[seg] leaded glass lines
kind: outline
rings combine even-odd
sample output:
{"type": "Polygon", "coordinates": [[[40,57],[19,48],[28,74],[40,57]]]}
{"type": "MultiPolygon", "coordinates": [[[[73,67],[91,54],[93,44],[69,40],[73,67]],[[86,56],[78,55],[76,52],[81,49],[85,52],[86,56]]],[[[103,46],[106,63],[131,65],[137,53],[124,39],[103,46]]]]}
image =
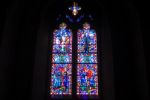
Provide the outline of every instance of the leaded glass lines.
{"type": "Polygon", "coordinates": [[[51,79],[50,94],[53,95],[71,95],[72,89],[72,63],[72,34],[71,30],[70,30],[66,28],[68,26],[64,23],[62,23],[61,25],[60,23],[59,29],[54,31],[53,36],[53,43],[52,56],[51,79]]]}
{"type": "Polygon", "coordinates": [[[91,29],[90,28],[90,24],[86,23],[83,25],[83,29],[78,30],[77,35],[78,41],[77,46],[78,50],[77,61],[78,62],[77,67],[77,95],[98,95],[98,82],[97,67],[97,47],[96,34],[95,30],[91,29]]]}

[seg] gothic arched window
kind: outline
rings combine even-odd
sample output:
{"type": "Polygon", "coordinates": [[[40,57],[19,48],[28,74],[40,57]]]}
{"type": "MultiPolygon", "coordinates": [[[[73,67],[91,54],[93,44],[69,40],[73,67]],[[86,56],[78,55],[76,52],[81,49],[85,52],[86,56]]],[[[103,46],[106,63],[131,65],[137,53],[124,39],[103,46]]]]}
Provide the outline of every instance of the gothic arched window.
{"type": "MultiPolygon", "coordinates": [[[[51,70],[50,89],[50,95],[72,95],[72,87],[76,86],[73,86],[72,81],[77,83],[76,90],[76,94],[79,95],[98,95],[98,74],[97,49],[97,41],[96,32],[93,28],[92,30],[91,27],[89,23],[85,23],[83,24],[83,28],[73,32],[69,29],[68,29],[66,24],[65,23],[61,23],[58,29],[53,32],[52,59],[51,70]],[[77,35],[77,41],[73,42],[77,44],[77,47],[72,47],[72,33],[76,37],[77,35]],[[77,56],[77,58],[73,57],[73,63],[72,63],[72,53],[76,56],[76,52],[72,52],[72,50],[72,49],[77,50],[77,56]],[[72,73],[72,69],[76,69],[77,73],[72,73]],[[77,80],[72,80],[72,77],[76,77],[77,80]],[[72,64],[75,64],[76,65],[72,65],[72,64]],[[71,67],[74,66],[74,68],[71,67]],[[71,75],[73,74],[74,76],[71,75]]],[[[72,10],[73,15],[76,16],[81,9],[75,2],[73,7],[69,8],[69,10],[72,10]]],[[[66,17],[74,21],[70,21],[73,22],[80,22],[80,21],[84,16],[82,15],[76,20],[70,17],[66,17]]]]}
{"type": "Polygon", "coordinates": [[[71,30],[70,30],[66,28],[68,26],[64,23],[62,23],[61,25],[60,23],[59,29],[54,31],[53,36],[53,43],[52,60],[51,81],[50,92],[51,90],[51,95],[71,94],[71,87],[72,81],[71,77],[72,69],[72,38],[72,34],[71,30]]]}
{"type": "Polygon", "coordinates": [[[95,30],[91,29],[90,28],[90,24],[86,23],[83,25],[83,29],[78,30],[78,34],[77,32],[78,38],[78,53],[77,62],[78,60],[77,69],[77,94],[80,95],[98,95],[98,83],[97,66],[97,47],[96,34],[95,30]]]}

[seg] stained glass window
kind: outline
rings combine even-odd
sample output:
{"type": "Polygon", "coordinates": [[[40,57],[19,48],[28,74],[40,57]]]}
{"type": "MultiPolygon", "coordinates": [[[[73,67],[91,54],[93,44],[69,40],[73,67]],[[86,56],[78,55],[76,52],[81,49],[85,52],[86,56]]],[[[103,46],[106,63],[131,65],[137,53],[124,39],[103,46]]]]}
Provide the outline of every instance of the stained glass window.
{"type": "Polygon", "coordinates": [[[77,68],[77,95],[98,95],[98,82],[97,65],[97,45],[96,34],[95,30],[91,29],[90,30],[90,25],[89,23],[85,23],[84,25],[83,23],[83,29],[78,30],[77,34],[78,39],[78,43],[77,48],[78,48],[77,63],[78,61],[77,68]]]}
{"type": "Polygon", "coordinates": [[[54,31],[53,36],[53,41],[52,58],[51,77],[50,94],[53,95],[70,95],[72,91],[71,92],[72,84],[71,80],[72,81],[71,77],[72,73],[72,53],[72,34],[71,30],[70,30],[66,28],[68,26],[64,23],[62,23],[61,25],[60,23],[59,29],[54,31]]]}

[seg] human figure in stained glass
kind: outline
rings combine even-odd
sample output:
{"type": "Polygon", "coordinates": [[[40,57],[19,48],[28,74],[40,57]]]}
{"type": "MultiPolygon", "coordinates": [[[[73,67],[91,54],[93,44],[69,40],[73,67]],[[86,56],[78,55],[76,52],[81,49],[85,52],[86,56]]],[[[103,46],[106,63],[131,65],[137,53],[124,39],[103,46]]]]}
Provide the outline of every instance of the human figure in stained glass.
{"type": "Polygon", "coordinates": [[[68,76],[66,71],[64,74],[64,81],[63,82],[65,83],[63,83],[66,90],[68,86],[69,86],[68,83],[68,76]]]}
{"type": "Polygon", "coordinates": [[[83,23],[83,29],[78,30],[78,64],[79,62],[78,67],[78,75],[77,79],[80,84],[78,84],[77,89],[77,94],[82,95],[98,95],[98,86],[96,85],[98,82],[97,77],[96,79],[97,75],[97,53],[96,55],[97,49],[96,38],[96,34],[95,30],[91,29],[90,30],[90,25],[89,23],[85,23],[84,25],[83,23]]]}
{"type": "Polygon", "coordinates": [[[71,64],[72,60],[71,56],[72,56],[71,52],[72,48],[72,34],[71,30],[67,29],[67,25],[65,23],[61,23],[59,26],[59,29],[55,30],[53,34],[54,38],[53,40],[52,63],[52,69],[51,76],[52,74],[51,83],[51,87],[50,85],[51,93],[49,94],[54,95],[72,94],[71,93],[71,77],[70,79],[72,66],[71,64]]]}

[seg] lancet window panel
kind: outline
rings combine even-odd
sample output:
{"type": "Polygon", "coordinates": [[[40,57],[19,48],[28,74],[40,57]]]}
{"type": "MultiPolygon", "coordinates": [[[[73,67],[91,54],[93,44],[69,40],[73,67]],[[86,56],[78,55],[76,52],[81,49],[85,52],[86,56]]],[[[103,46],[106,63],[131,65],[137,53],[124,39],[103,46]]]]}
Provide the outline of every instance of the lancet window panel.
{"type": "Polygon", "coordinates": [[[65,23],[61,23],[63,24],[60,24],[59,29],[55,30],[53,34],[53,39],[52,56],[51,73],[50,90],[50,94],[53,95],[71,95],[72,91],[72,34],[71,30],[67,29],[67,25],[65,23]]]}
{"type": "Polygon", "coordinates": [[[78,65],[77,63],[77,95],[98,95],[98,75],[97,70],[98,70],[97,53],[97,46],[96,31],[90,28],[90,24],[89,23],[85,23],[84,25],[83,23],[83,29],[79,29],[77,33],[78,42],[76,43],[78,44],[77,47],[78,51],[77,58],[78,65]]]}

